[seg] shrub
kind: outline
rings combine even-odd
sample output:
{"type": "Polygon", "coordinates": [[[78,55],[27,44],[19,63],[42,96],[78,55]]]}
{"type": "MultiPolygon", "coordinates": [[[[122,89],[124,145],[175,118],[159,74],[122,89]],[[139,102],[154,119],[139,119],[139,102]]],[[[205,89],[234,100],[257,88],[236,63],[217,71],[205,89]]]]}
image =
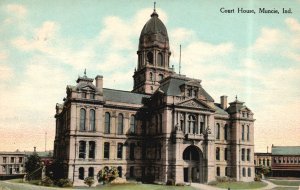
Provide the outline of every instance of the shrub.
{"type": "Polygon", "coordinates": [[[95,183],[94,178],[92,177],[87,177],[84,179],[84,183],[90,187],[95,183]]]}
{"type": "Polygon", "coordinates": [[[260,175],[256,175],[254,179],[254,181],[261,181],[261,176],[260,175]]]}
{"type": "Polygon", "coordinates": [[[99,182],[108,183],[115,179],[119,176],[117,168],[113,167],[110,168],[110,169],[107,167],[105,167],[99,171],[97,175],[97,178],[99,182]]]}
{"type": "Polygon", "coordinates": [[[53,181],[48,177],[46,177],[42,179],[41,184],[41,185],[46,186],[52,186],[53,185],[53,181]]]}
{"type": "Polygon", "coordinates": [[[73,185],[72,181],[68,179],[60,179],[57,181],[57,185],[60,187],[72,187],[73,185]]]}
{"type": "Polygon", "coordinates": [[[166,185],[172,186],[175,185],[175,181],[172,179],[168,179],[166,183],[166,185]]]}

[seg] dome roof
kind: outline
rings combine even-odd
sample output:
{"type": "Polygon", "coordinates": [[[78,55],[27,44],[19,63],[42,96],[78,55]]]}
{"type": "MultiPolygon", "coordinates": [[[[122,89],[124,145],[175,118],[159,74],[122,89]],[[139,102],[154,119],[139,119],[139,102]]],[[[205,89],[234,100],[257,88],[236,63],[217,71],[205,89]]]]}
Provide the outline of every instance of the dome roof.
{"type": "Polygon", "coordinates": [[[155,34],[159,34],[161,40],[163,38],[164,40],[162,41],[168,41],[168,37],[167,30],[165,26],[162,21],[158,18],[158,15],[155,10],[154,11],[151,15],[151,17],[148,21],[144,26],[141,32],[140,39],[141,39],[145,36],[147,36],[155,34]]]}

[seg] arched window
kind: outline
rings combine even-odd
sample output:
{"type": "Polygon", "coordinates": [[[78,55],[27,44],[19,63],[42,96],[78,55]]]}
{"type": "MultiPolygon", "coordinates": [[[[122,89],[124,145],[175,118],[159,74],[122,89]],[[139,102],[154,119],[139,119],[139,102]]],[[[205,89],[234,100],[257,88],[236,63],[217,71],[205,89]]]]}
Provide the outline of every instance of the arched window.
{"type": "Polygon", "coordinates": [[[225,124],[224,129],[224,140],[227,140],[228,136],[228,126],[229,125],[225,124]]]}
{"type": "Polygon", "coordinates": [[[81,167],[79,169],[79,179],[84,180],[84,169],[85,168],[81,167]]]}
{"type": "Polygon", "coordinates": [[[248,168],[248,177],[251,177],[251,168],[248,168]]]}
{"type": "Polygon", "coordinates": [[[95,131],[96,130],[95,127],[95,110],[91,109],[90,112],[90,122],[89,120],[90,127],[90,131],[95,131]]]}
{"type": "Polygon", "coordinates": [[[203,134],[204,130],[204,116],[202,115],[200,115],[200,133],[203,134]]]}
{"type": "Polygon", "coordinates": [[[242,141],[246,140],[245,139],[245,135],[244,137],[245,131],[245,127],[246,126],[242,125],[242,135],[241,133],[242,137],[242,141]]]}
{"type": "Polygon", "coordinates": [[[134,177],[134,166],[131,166],[130,169],[130,177],[134,177]]]}
{"type": "Polygon", "coordinates": [[[244,168],[242,168],[242,173],[243,177],[246,177],[246,169],[244,168]]]}
{"type": "Polygon", "coordinates": [[[120,179],[122,176],[122,167],[120,166],[117,168],[120,179]]]}
{"type": "Polygon", "coordinates": [[[188,131],[189,129],[189,133],[191,133],[195,134],[195,117],[193,115],[189,115],[188,119],[189,119],[188,121],[189,127],[188,131]]]}
{"type": "Polygon", "coordinates": [[[122,157],[123,149],[123,144],[122,143],[118,143],[117,150],[117,158],[122,159],[123,155],[122,157]]]}
{"type": "Polygon", "coordinates": [[[86,110],[82,108],[80,110],[80,131],[85,131],[86,129],[86,124],[85,126],[86,122],[86,110]]]}
{"type": "Polygon", "coordinates": [[[261,165],[261,159],[259,159],[259,165],[261,165]]]}
{"type": "Polygon", "coordinates": [[[221,124],[217,123],[216,128],[216,139],[220,139],[220,125],[221,124]]]}
{"type": "Polygon", "coordinates": [[[147,55],[147,60],[149,64],[153,65],[153,53],[152,52],[148,52],[147,55]]]}
{"type": "Polygon", "coordinates": [[[219,176],[220,176],[220,167],[217,167],[216,171],[216,175],[219,176]]]}
{"type": "Polygon", "coordinates": [[[225,167],[225,176],[229,176],[229,168],[227,167],[225,167]]]}
{"type": "Polygon", "coordinates": [[[123,114],[120,113],[118,116],[118,127],[117,134],[119,134],[119,135],[123,134],[123,114]]]}
{"type": "Polygon", "coordinates": [[[251,140],[250,139],[250,128],[248,124],[247,126],[247,141],[251,140]]]}
{"type": "Polygon", "coordinates": [[[88,171],[88,175],[89,177],[93,177],[94,179],[94,168],[93,167],[89,167],[88,171]]]}
{"type": "Polygon", "coordinates": [[[164,66],[163,61],[163,57],[162,53],[158,53],[157,62],[158,60],[158,66],[162,66],[160,67],[164,66]]]}
{"type": "Polygon", "coordinates": [[[182,114],[180,114],[180,125],[181,131],[184,131],[185,130],[184,119],[184,115],[182,114]]]}
{"type": "Polygon", "coordinates": [[[154,81],[153,74],[151,71],[149,74],[150,81],[154,81]]]}
{"type": "Polygon", "coordinates": [[[190,146],[186,148],[183,153],[183,160],[194,161],[200,161],[200,155],[199,155],[200,153],[199,152],[195,146],[190,146]]]}
{"type": "Polygon", "coordinates": [[[135,134],[136,132],[136,122],[135,117],[133,114],[130,119],[130,132],[131,134],[135,134]]]}
{"type": "Polygon", "coordinates": [[[85,159],[86,151],[86,142],[84,141],[79,141],[79,158],[81,158],[85,159]]]}
{"type": "Polygon", "coordinates": [[[106,112],[105,115],[105,128],[104,133],[109,134],[110,132],[110,113],[106,112]]]}
{"type": "Polygon", "coordinates": [[[93,141],[89,141],[89,158],[90,158],[94,159],[95,157],[95,142],[93,141]]]}
{"type": "Polygon", "coordinates": [[[263,164],[265,167],[265,159],[263,159],[263,164]]]}
{"type": "Polygon", "coordinates": [[[218,146],[216,149],[216,160],[220,160],[220,148],[218,146]]]}

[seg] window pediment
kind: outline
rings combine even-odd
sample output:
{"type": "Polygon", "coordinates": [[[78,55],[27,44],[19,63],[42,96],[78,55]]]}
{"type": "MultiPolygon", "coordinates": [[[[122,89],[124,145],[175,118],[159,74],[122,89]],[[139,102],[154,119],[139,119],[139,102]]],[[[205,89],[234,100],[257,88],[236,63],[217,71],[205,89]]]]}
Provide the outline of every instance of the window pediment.
{"type": "Polygon", "coordinates": [[[200,100],[198,100],[194,98],[195,99],[191,99],[178,103],[177,106],[184,107],[195,108],[202,109],[206,109],[214,111],[214,109],[204,102],[203,102],[200,100]]]}

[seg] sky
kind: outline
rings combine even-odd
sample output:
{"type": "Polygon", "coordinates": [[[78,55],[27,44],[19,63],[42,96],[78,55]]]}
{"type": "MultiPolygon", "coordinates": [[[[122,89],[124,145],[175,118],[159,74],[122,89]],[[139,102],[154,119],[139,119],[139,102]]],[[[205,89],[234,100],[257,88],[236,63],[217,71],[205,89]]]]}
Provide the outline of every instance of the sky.
{"type": "MultiPolygon", "coordinates": [[[[61,103],[66,94],[66,85],[76,85],[76,80],[86,69],[88,77],[93,78],[97,75],[104,75],[104,87],[131,91],[133,86],[132,76],[137,63],[137,53],[139,36],[143,26],[149,19],[153,9],[153,1],[123,0],[71,0],[52,1],[16,0],[0,0],[0,151],[32,150],[35,145],[38,151],[52,150],[55,132],[55,104],[61,103]]],[[[266,152],[271,145],[300,146],[300,119],[299,115],[300,101],[300,0],[290,0],[286,1],[276,0],[265,1],[255,0],[242,1],[234,0],[217,1],[191,0],[184,1],[174,0],[157,0],[156,7],[159,17],[167,27],[171,51],[170,63],[178,73],[179,48],[182,44],[182,74],[202,80],[202,87],[219,103],[221,95],[227,95],[229,102],[234,101],[236,94],[253,112],[256,120],[254,126],[255,152],[266,152]],[[259,8],[279,10],[279,14],[258,14],[259,8]],[[238,8],[255,10],[255,14],[236,13],[238,8]],[[220,8],[235,9],[235,13],[221,13],[220,8]],[[293,10],[291,14],[282,14],[282,8],[293,10]]]]}

